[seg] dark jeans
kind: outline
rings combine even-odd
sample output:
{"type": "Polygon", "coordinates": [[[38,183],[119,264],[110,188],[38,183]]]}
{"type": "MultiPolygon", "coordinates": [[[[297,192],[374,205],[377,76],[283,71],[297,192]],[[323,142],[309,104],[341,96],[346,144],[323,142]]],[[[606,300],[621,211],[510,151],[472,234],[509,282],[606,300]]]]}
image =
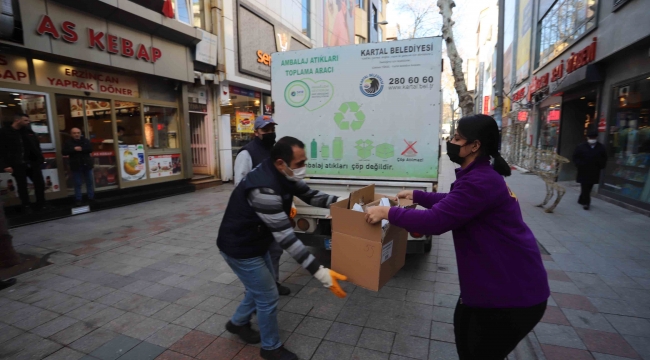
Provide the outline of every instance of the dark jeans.
{"type": "Polygon", "coordinates": [[[461,304],[459,299],[454,314],[454,328],[457,352],[460,360],[504,360],[515,348],[520,341],[533,329],[543,316],[547,305],[547,301],[529,308],[474,308],[461,304]]]}
{"type": "Polygon", "coordinates": [[[45,189],[45,185],[41,169],[39,164],[34,164],[30,166],[22,165],[13,167],[13,171],[12,175],[15,179],[17,184],[18,192],[21,202],[23,206],[29,206],[30,202],[28,188],[27,177],[33,182],[36,199],[36,204],[39,208],[45,204],[45,198],[44,193],[45,189]]]}
{"type": "Polygon", "coordinates": [[[582,205],[590,205],[591,199],[591,194],[594,184],[582,183],[581,184],[581,192],[578,203],[582,205]]]}
{"type": "Polygon", "coordinates": [[[85,179],[87,195],[89,200],[94,200],[94,186],[93,173],[92,168],[89,169],[84,166],[80,168],[71,172],[73,172],[75,193],[75,201],[82,201],[82,185],[85,179]]]}

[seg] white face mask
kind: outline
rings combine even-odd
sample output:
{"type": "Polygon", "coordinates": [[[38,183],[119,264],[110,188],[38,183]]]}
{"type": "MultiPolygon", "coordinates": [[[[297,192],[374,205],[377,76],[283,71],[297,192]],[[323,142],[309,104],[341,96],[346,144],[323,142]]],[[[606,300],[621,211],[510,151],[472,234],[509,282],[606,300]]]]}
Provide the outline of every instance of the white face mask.
{"type": "Polygon", "coordinates": [[[595,145],[597,143],[597,139],[588,139],[588,143],[591,145],[595,145]]]}
{"type": "Polygon", "coordinates": [[[293,176],[290,175],[285,172],[285,176],[286,176],[288,180],[292,181],[297,182],[304,179],[306,175],[306,166],[296,169],[291,169],[285,162],[285,166],[293,172],[293,176]]]}

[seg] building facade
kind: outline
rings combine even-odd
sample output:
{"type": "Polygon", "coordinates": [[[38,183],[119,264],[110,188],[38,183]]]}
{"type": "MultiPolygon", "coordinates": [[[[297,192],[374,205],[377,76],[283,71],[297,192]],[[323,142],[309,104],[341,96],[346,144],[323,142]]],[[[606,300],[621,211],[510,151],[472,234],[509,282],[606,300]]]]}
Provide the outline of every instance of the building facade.
{"type": "MultiPolygon", "coordinates": [[[[650,91],[650,25],[645,18],[650,7],[650,0],[506,0],[506,13],[510,4],[519,15],[513,27],[515,61],[514,86],[503,90],[510,103],[504,100],[504,119],[508,119],[507,126],[518,122],[525,126],[525,139],[532,145],[555,152],[570,159],[576,146],[584,141],[587,129],[594,126],[600,133],[599,140],[608,147],[609,160],[598,190],[601,195],[644,210],[650,210],[650,91]]],[[[577,170],[573,163],[562,166],[558,181],[575,180],[577,170]]],[[[504,77],[512,77],[512,73],[504,72],[504,77]]]]}
{"type": "MultiPolygon", "coordinates": [[[[70,139],[70,129],[77,127],[90,141],[93,148],[95,189],[99,191],[124,189],[181,180],[192,176],[192,158],[190,148],[188,89],[194,79],[193,50],[203,37],[194,27],[130,1],[18,0],[2,2],[2,16],[0,23],[0,117],[4,126],[8,126],[16,113],[25,113],[30,117],[32,130],[39,136],[46,161],[43,165],[47,200],[67,197],[74,188],[66,157],[62,153],[63,144],[70,139]]],[[[7,173],[1,173],[0,192],[9,206],[18,203],[14,179],[7,173]]]]}
{"type": "MultiPolygon", "coordinates": [[[[253,139],[253,121],[258,115],[273,115],[273,100],[271,96],[271,59],[274,52],[299,50],[327,46],[339,46],[372,41],[384,41],[386,36],[381,23],[385,18],[386,0],[304,0],[300,1],[258,0],[224,0],[220,15],[221,33],[219,37],[223,39],[223,56],[219,56],[218,90],[214,91],[216,105],[215,131],[218,141],[215,154],[219,163],[219,176],[224,181],[232,180],[234,160],[239,150],[253,139]]],[[[278,131],[281,135],[282,119],[275,119],[279,124],[278,131]]]]}

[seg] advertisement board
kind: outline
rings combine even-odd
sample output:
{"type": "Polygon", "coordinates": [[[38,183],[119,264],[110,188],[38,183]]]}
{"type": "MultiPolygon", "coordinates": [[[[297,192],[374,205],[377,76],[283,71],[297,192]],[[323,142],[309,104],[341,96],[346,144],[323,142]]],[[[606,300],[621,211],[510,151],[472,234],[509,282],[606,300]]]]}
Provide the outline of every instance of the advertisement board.
{"type": "Polygon", "coordinates": [[[148,157],[149,163],[149,177],[152,178],[166,177],[180,174],[181,170],[181,159],[180,154],[166,154],[162,155],[154,155],[148,157]]]}
{"type": "Polygon", "coordinates": [[[338,46],[354,44],[355,28],[355,11],[356,5],[354,0],[325,0],[323,3],[323,12],[324,16],[323,29],[323,33],[324,39],[323,43],[325,47],[332,46],[338,46]]]}
{"type": "Polygon", "coordinates": [[[138,144],[136,145],[119,145],[119,152],[122,169],[122,179],[126,181],[131,181],[140,180],[146,178],[146,166],[144,162],[144,148],[143,144],[138,144]]]}
{"type": "Polygon", "coordinates": [[[441,38],[435,37],[399,41],[286,52],[273,54],[272,79],[275,118],[282,119],[282,125],[277,128],[278,138],[288,135],[296,137],[306,144],[309,175],[323,177],[406,179],[436,179],[438,171],[438,136],[440,125],[441,38]]]}
{"type": "Polygon", "coordinates": [[[254,128],[255,114],[250,112],[243,112],[237,111],[235,114],[236,128],[238,133],[254,133],[254,128]]]}

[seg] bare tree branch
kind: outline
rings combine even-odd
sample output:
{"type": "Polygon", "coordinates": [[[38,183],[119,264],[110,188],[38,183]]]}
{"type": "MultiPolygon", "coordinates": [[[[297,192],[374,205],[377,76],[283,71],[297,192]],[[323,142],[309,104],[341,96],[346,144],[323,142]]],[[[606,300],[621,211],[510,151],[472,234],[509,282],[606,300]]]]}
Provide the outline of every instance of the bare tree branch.
{"type": "Polygon", "coordinates": [[[455,41],[453,31],[454,21],[451,19],[452,15],[452,9],[456,6],[453,0],[438,0],[437,5],[443,18],[442,29],[442,35],[446,44],[447,54],[449,59],[454,80],[454,87],[458,96],[459,103],[463,116],[473,115],[474,111],[474,104],[472,96],[468,90],[465,82],[462,64],[462,59],[458,52],[455,41]]]}
{"type": "Polygon", "coordinates": [[[401,39],[407,39],[416,38],[439,35],[439,31],[441,20],[439,16],[437,16],[435,7],[432,0],[396,0],[395,7],[397,11],[408,17],[408,26],[401,27],[398,23],[398,37],[401,39]]]}

